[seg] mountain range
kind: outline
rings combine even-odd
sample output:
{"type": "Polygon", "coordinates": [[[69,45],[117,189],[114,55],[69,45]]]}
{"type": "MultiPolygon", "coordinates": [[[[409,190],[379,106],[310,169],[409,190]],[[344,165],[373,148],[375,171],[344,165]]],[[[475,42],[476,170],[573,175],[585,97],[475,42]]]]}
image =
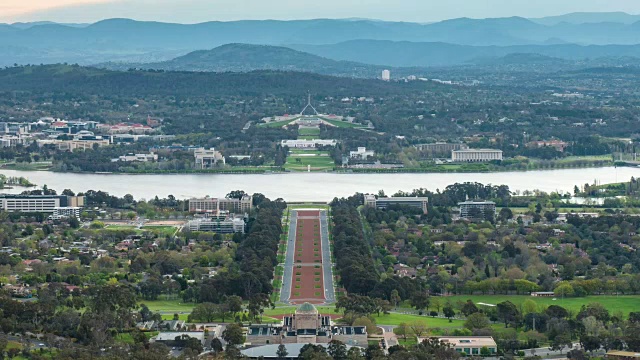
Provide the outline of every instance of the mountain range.
{"type": "Polygon", "coordinates": [[[0,24],[0,65],[10,65],[14,63],[55,63],[64,62],[84,64],[111,62],[142,63],[162,63],[198,50],[211,49],[231,43],[284,46],[330,59],[390,66],[426,66],[460,64],[481,57],[503,56],[515,53],[533,53],[547,56],[573,59],[597,56],[636,56],[635,44],[640,44],[640,20],[639,16],[622,13],[575,13],[552,18],[528,19],[519,17],[484,19],[461,18],[426,24],[360,19],[327,19],[280,21],[271,20],[253,21],[209,22],[197,24],[177,24],[154,22],[143,22],[126,19],[110,19],[91,24],[59,24],[46,22],[18,24],[0,24]]]}

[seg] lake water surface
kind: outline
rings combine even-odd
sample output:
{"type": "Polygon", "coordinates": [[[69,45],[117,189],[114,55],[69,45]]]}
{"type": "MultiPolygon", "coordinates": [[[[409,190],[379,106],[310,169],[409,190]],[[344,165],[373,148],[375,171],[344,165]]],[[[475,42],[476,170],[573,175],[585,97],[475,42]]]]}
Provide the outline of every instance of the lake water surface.
{"type": "MultiPolygon", "coordinates": [[[[223,196],[233,190],[243,190],[249,193],[261,193],[272,199],[282,198],[288,201],[329,201],[336,197],[348,196],[357,192],[366,193],[376,193],[382,189],[389,195],[399,190],[408,191],[418,188],[426,188],[433,191],[457,182],[478,182],[486,184],[508,185],[512,191],[536,190],[572,192],[575,185],[581,186],[587,183],[591,184],[596,180],[601,183],[628,181],[632,177],[640,177],[640,168],[624,167],[607,167],[603,168],[572,169],[541,171],[484,173],[378,174],[297,173],[258,175],[234,174],[230,175],[212,174],[139,175],[119,174],[85,174],[0,170],[1,174],[8,176],[23,176],[39,186],[45,185],[60,192],[65,189],[70,189],[76,192],[90,190],[102,190],[117,196],[131,194],[137,199],[148,199],[156,196],[163,197],[173,195],[178,198],[202,197],[208,195],[215,197],[223,196]]],[[[6,193],[21,193],[25,188],[17,188],[0,191],[6,193]]]]}

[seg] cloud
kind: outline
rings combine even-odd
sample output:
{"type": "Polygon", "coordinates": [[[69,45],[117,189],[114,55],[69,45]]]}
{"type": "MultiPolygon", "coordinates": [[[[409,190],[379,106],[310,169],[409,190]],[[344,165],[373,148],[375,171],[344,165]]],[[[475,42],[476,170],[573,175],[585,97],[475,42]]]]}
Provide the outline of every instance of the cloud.
{"type": "Polygon", "coordinates": [[[52,9],[72,7],[80,5],[91,5],[112,2],[115,0],[2,0],[2,4],[0,6],[0,19],[9,20],[35,13],[42,13],[52,9]]]}
{"type": "Polygon", "coordinates": [[[0,0],[13,8],[21,8],[11,16],[0,16],[0,20],[27,21],[48,20],[62,22],[92,22],[107,18],[122,17],[144,20],[190,23],[214,20],[271,19],[344,18],[350,17],[373,18],[388,20],[425,22],[461,17],[471,17],[475,18],[512,16],[539,17],[578,11],[592,12],[603,11],[624,11],[634,13],[640,12],[640,1],[636,0],[451,0],[444,1],[440,0],[295,0],[0,0]]]}

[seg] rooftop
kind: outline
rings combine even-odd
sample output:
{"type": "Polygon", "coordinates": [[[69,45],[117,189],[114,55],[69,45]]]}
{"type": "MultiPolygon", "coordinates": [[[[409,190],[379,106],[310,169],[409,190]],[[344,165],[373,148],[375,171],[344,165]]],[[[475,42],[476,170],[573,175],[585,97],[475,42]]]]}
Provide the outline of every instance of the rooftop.
{"type": "MultiPolygon", "coordinates": [[[[257,358],[262,357],[266,359],[273,358],[277,358],[277,352],[279,344],[270,344],[246,349],[241,351],[242,355],[246,356],[250,358],[257,358]]],[[[296,358],[298,357],[303,346],[308,345],[303,343],[294,343],[290,344],[285,344],[286,349],[288,353],[288,358],[296,358]]],[[[328,344],[319,343],[314,345],[322,346],[326,348],[328,347],[328,344]]],[[[352,346],[346,344],[347,350],[351,348],[352,346]]]]}
{"type": "Polygon", "coordinates": [[[459,150],[452,150],[455,152],[500,152],[502,153],[504,151],[497,149],[461,149],[459,150]]]}
{"type": "MultiPolygon", "coordinates": [[[[496,343],[491,336],[451,336],[447,337],[437,337],[441,342],[448,343],[455,347],[465,346],[482,347],[486,346],[489,347],[497,347],[496,343]]],[[[418,338],[419,343],[426,339],[426,338],[418,338]]]]}
{"type": "Polygon", "coordinates": [[[296,313],[318,313],[318,311],[315,306],[307,302],[306,302],[300,306],[296,311],[296,313]]]}

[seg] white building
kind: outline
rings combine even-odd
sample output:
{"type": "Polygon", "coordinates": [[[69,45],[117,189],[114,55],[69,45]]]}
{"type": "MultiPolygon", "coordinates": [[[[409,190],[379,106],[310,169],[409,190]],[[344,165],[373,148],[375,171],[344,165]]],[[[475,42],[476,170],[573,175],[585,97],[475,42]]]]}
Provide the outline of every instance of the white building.
{"type": "Polygon", "coordinates": [[[382,71],[382,77],[381,77],[383,81],[390,81],[391,75],[390,71],[386,69],[382,71]]]}
{"type": "Polygon", "coordinates": [[[226,161],[224,157],[221,152],[217,151],[213,148],[208,150],[203,148],[199,148],[194,151],[195,163],[196,167],[201,169],[205,169],[212,168],[219,164],[219,163],[226,164],[226,161]]]}
{"type": "Polygon", "coordinates": [[[53,213],[50,217],[51,219],[56,220],[73,217],[79,219],[82,208],[78,207],[55,207],[53,213]]]}
{"type": "Polygon", "coordinates": [[[302,148],[313,149],[319,146],[336,146],[338,141],[334,140],[313,139],[311,140],[281,140],[281,147],[298,148],[302,148]]]}
{"type": "Polygon", "coordinates": [[[158,156],[156,153],[142,154],[136,154],[130,153],[113,160],[114,162],[116,161],[127,162],[153,162],[158,160],[158,156]]]}
{"type": "Polygon", "coordinates": [[[84,197],[80,196],[76,197],[72,196],[56,195],[18,195],[2,194],[0,197],[0,210],[11,212],[41,212],[54,213],[56,208],[67,207],[80,207],[84,206],[84,197]]]}
{"type": "MultiPolygon", "coordinates": [[[[441,342],[450,345],[453,349],[459,353],[464,353],[468,356],[476,356],[480,355],[483,348],[485,348],[492,355],[497,352],[497,345],[493,338],[489,336],[469,336],[465,337],[459,336],[450,336],[448,337],[438,337],[437,339],[441,342]]],[[[421,343],[428,338],[423,337],[418,337],[418,343],[421,343]]]]}
{"type": "Polygon", "coordinates": [[[452,162],[485,162],[497,160],[500,161],[503,159],[503,154],[502,150],[490,149],[461,149],[457,150],[452,150],[452,162]]]}
{"type": "Polygon", "coordinates": [[[366,160],[367,158],[375,156],[375,152],[372,150],[367,150],[366,147],[358,147],[358,151],[350,151],[350,157],[356,159],[366,160]]]}
{"type": "Polygon", "coordinates": [[[185,227],[190,231],[202,231],[220,233],[244,233],[245,225],[244,219],[239,217],[232,218],[224,216],[221,217],[201,218],[189,221],[185,227]]]}
{"type": "Polygon", "coordinates": [[[18,135],[6,135],[0,136],[0,147],[14,147],[18,145],[27,145],[32,141],[32,137],[29,135],[20,134],[18,135]]]}

